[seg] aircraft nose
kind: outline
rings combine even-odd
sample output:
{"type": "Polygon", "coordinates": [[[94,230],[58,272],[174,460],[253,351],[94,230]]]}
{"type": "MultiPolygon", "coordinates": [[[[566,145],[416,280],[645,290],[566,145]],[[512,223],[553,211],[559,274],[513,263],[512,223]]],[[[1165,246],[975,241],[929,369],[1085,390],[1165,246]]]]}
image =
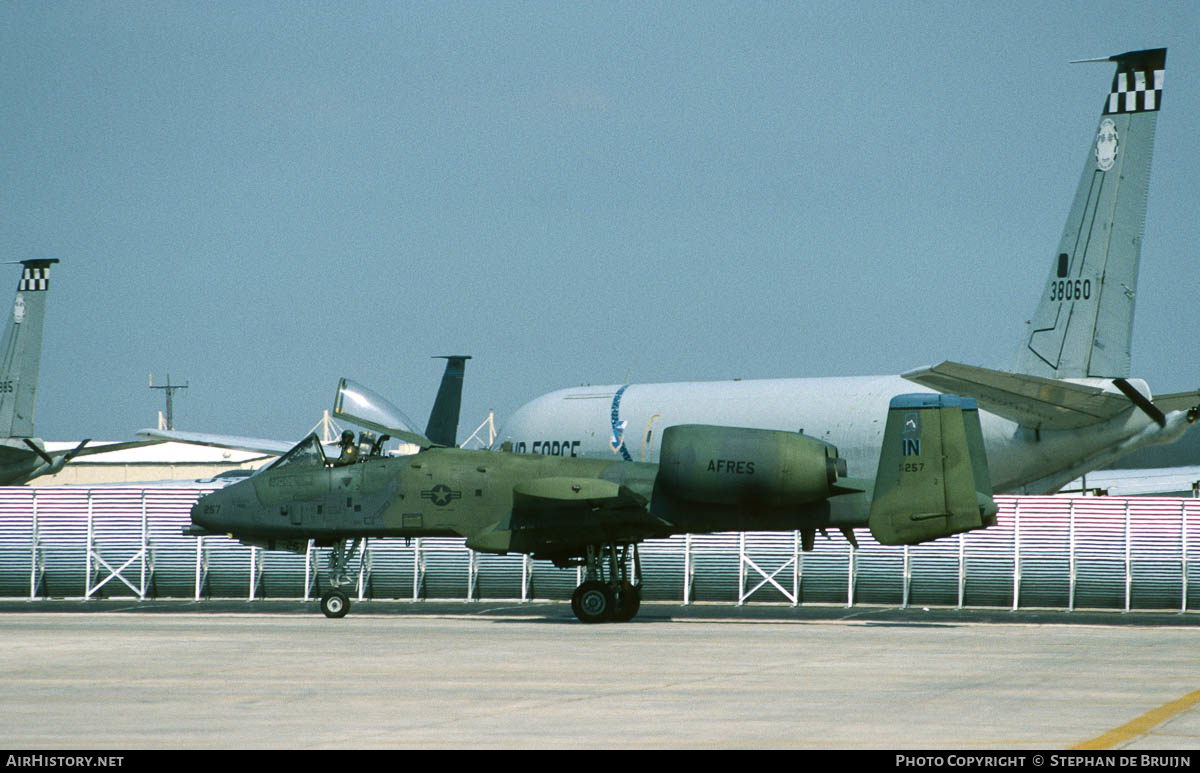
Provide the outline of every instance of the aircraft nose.
{"type": "Polygon", "coordinates": [[[194,525],[210,529],[213,529],[213,525],[208,517],[212,512],[211,494],[201,497],[192,507],[190,511],[191,520],[194,525]]]}
{"type": "Polygon", "coordinates": [[[227,531],[228,520],[233,513],[226,513],[229,496],[227,489],[221,489],[200,497],[192,507],[190,513],[193,524],[217,532],[227,531]]]}

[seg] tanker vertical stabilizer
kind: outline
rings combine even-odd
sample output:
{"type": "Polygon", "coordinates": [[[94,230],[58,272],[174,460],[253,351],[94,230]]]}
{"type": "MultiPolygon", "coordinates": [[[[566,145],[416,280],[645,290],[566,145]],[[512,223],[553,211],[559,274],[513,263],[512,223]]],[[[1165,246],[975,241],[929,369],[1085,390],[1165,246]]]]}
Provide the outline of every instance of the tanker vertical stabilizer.
{"type": "Polygon", "coordinates": [[[1038,306],[1028,326],[1014,365],[1015,372],[1052,378],[1125,377],[1130,374],[1130,350],[1140,251],[1144,225],[1154,136],[1158,112],[1162,104],[1166,48],[1124,53],[1101,61],[1115,62],[1117,66],[1109,95],[1104,102],[1095,135],[1089,141],[1080,182],[1038,306]]]}
{"type": "Polygon", "coordinates": [[[34,417],[36,394],[42,347],[43,327],[51,264],[58,263],[56,259],[22,260],[23,270],[22,275],[0,347],[0,437],[31,438],[34,434],[34,417]]]}

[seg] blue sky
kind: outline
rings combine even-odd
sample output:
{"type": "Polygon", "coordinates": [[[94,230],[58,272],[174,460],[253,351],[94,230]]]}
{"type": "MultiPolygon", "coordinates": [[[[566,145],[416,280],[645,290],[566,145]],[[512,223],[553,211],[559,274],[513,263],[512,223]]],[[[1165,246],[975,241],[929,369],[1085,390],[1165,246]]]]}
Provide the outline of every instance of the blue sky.
{"type": "MultiPolygon", "coordinates": [[[[585,383],[894,373],[947,359],[1006,368],[1043,284],[1112,74],[1109,64],[1068,65],[1067,61],[1166,45],[1168,76],[1156,143],[1134,334],[1133,371],[1160,392],[1199,388],[1196,260],[1200,235],[1196,130],[1200,125],[1200,5],[1193,2],[966,3],[102,2],[0,3],[0,226],[5,260],[56,256],[37,413],[37,433],[49,439],[121,439],[154,422],[163,397],[147,388],[147,374],[189,383],[175,405],[177,428],[296,439],[319,420],[343,374],[375,388],[424,423],[441,374],[435,354],[471,353],[463,410],[464,435],[495,408],[498,421],[539,393],[585,383]]],[[[9,266],[0,277],[14,288],[19,271],[9,266]]]]}

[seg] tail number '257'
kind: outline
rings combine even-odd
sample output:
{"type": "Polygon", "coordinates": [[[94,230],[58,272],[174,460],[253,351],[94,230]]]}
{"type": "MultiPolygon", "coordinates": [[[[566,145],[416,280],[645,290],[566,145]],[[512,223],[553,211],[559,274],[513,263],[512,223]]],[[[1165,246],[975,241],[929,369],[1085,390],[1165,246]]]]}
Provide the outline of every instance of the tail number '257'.
{"type": "Polygon", "coordinates": [[[1055,301],[1085,300],[1090,299],[1091,289],[1091,279],[1066,280],[1052,281],[1050,300],[1055,301]]]}

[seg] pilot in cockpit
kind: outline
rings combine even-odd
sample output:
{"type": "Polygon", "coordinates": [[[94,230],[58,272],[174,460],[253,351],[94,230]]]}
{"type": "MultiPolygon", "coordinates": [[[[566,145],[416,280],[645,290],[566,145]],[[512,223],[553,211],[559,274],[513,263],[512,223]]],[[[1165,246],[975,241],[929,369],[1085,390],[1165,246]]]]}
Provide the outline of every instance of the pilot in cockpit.
{"type": "Polygon", "coordinates": [[[333,462],[333,466],[345,466],[367,459],[383,456],[383,445],[392,438],[387,434],[377,436],[373,433],[364,431],[359,436],[356,444],[352,430],[345,430],[342,434],[339,446],[341,450],[338,458],[333,462]]]}
{"type": "Polygon", "coordinates": [[[359,449],[355,442],[353,430],[345,430],[342,434],[340,444],[341,452],[338,458],[334,463],[334,466],[344,466],[353,464],[359,460],[359,449]]]}

